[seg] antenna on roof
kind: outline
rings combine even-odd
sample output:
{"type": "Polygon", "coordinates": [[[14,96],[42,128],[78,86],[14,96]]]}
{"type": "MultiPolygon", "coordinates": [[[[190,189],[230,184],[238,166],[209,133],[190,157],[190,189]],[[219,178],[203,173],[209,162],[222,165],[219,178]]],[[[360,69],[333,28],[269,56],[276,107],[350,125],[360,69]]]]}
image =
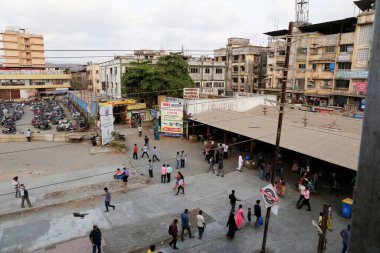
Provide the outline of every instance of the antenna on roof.
{"type": "Polygon", "coordinates": [[[296,22],[304,23],[308,23],[309,19],[309,0],[295,0],[296,18],[296,22]]]}

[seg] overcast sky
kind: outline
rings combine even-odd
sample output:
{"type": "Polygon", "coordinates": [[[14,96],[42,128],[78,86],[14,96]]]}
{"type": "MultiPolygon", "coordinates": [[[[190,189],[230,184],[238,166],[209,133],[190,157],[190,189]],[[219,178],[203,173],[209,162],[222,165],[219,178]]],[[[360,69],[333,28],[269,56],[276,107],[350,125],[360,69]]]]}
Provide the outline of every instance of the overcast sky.
{"type": "MultiPolygon", "coordinates": [[[[178,49],[182,46],[186,49],[193,49],[211,50],[225,46],[228,37],[242,37],[251,39],[251,44],[266,45],[266,37],[262,33],[274,30],[276,19],[279,29],[287,28],[289,21],[294,20],[295,14],[295,0],[124,0],[0,0],[0,29],[4,30],[6,26],[27,27],[34,33],[44,35],[45,49],[178,49]]],[[[344,18],[352,16],[358,13],[351,0],[310,0],[310,22],[315,23],[344,18]]],[[[89,53],[79,52],[46,52],[46,57],[59,56],[114,55],[114,52],[89,53]]],[[[95,59],[46,59],[47,62],[64,63],[85,63],[90,60],[100,63],[108,58],[97,58],[95,59]]]]}

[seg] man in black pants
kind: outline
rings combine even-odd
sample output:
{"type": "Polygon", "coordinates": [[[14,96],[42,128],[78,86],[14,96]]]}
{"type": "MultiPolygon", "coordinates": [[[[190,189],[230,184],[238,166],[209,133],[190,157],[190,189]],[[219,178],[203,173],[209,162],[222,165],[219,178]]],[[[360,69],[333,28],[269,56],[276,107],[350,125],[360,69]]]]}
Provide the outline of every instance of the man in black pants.
{"type": "Polygon", "coordinates": [[[98,249],[98,253],[101,253],[101,239],[102,237],[100,229],[99,230],[98,225],[94,224],[96,225],[93,225],[93,229],[90,234],[89,237],[89,238],[91,242],[93,247],[93,251],[94,253],[96,252],[96,248],[98,249]]]}
{"type": "Polygon", "coordinates": [[[181,177],[178,181],[178,189],[176,195],[178,195],[180,190],[181,188],[182,190],[182,194],[184,194],[184,185],[183,187],[184,183],[184,181],[181,177]]]}
{"type": "Polygon", "coordinates": [[[169,230],[169,234],[172,236],[172,240],[169,244],[169,246],[173,248],[175,250],[179,249],[176,246],[178,235],[178,229],[177,227],[178,219],[174,219],[173,223],[171,225],[169,230]]]}
{"type": "Polygon", "coordinates": [[[104,188],[105,194],[105,201],[106,211],[104,212],[109,212],[109,208],[107,207],[112,207],[113,209],[114,210],[115,210],[115,206],[110,204],[111,198],[111,194],[108,189],[107,187],[104,188]]]}
{"type": "Polygon", "coordinates": [[[240,201],[240,199],[236,198],[235,194],[235,190],[232,190],[232,192],[229,196],[231,207],[231,212],[235,212],[236,201],[240,201]]]}

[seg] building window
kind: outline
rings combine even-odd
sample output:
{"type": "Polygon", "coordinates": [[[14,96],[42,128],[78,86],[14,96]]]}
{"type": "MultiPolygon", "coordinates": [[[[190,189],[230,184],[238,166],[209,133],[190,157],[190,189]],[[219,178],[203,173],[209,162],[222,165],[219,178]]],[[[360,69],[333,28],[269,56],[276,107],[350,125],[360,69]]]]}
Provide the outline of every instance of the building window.
{"type": "Polygon", "coordinates": [[[233,61],[236,62],[238,62],[239,58],[239,55],[234,55],[233,57],[233,61]]]}
{"type": "Polygon", "coordinates": [[[223,73],[223,69],[221,68],[216,68],[215,73],[218,74],[222,74],[223,73]]]}
{"type": "Polygon", "coordinates": [[[226,56],[222,56],[222,61],[226,61],[226,56]]]}
{"type": "Polygon", "coordinates": [[[312,69],[315,70],[317,69],[317,64],[312,64],[312,69]]]}
{"type": "Polygon", "coordinates": [[[300,64],[298,65],[299,69],[306,69],[306,64],[300,64]]]}
{"type": "Polygon", "coordinates": [[[244,62],[245,60],[245,55],[241,55],[241,61],[244,62]]]}
{"type": "Polygon", "coordinates": [[[336,80],[336,88],[344,89],[348,89],[349,87],[349,85],[350,81],[348,80],[343,80],[340,79],[336,80]]]}
{"type": "Polygon", "coordinates": [[[240,69],[241,72],[244,72],[245,71],[245,67],[243,66],[241,66],[240,69]]]}
{"type": "Polygon", "coordinates": [[[224,86],[224,82],[214,82],[213,85],[213,87],[218,88],[223,88],[224,86]]]}
{"type": "Polygon", "coordinates": [[[298,50],[299,54],[303,54],[301,55],[307,54],[307,48],[299,48],[298,50]]]}
{"type": "Polygon", "coordinates": [[[190,73],[194,74],[198,74],[199,72],[199,68],[190,68],[190,73]]]}
{"type": "Polygon", "coordinates": [[[200,82],[195,82],[195,87],[198,88],[200,87],[200,82]]]}
{"type": "Polygon", "coordinates": [[[340,45],[340,52],[353,52],[354,45],[352,44],[343,44],[345,45],[340,45]]]}
{"type": "Polygon", "coordinates": [[[238,66],[233,66],[233,73],[238,73],[238,66]]]}
{"type": "Polygon", "coordinates": [[[372,30],[372,24],[366,24],[368,25],[358,26],[360,27],[359,38],[359,44],[369,44],[371,40],[372,30]]]}
{"type": "Polygon", "coordinates": [[[210,74],[210,68],[205,68],[205,72],[206,74],[210,74]]]}
{"type": "Polygon", "coordinates": [[[280,50],[282,51],[278,51],[278,55],[283,56],[285,56],[286,52],[285,50],[280,50]]]}
{"type": "Polygon", "coordinates": [[[212,82],[204,82],[204,87],[211,88],[212,88],[212,82]]]}
{"type": "Polygon", "coordinates": [[[244,78],[241,78],[241,83],[243,84],[245,82],[244,78]]]}
{"type": "Polygon", "coordinates": [[[369,49],[358,49],[357,52],[357,60],[360,61],[365,61],[369,60],[369,49]]]}
{"type": "Polygon", "coordinates": [[[332,88],[332,80],[321,80],[321,88],[332,88]]]}
{"type": "Polygon", "coordinates": [[[324,48],[324,52],[327,53],[334,53],[335,51],[335,46],[327,46],[325,47],[324,48]]]}
{"type": "Polygon", "coordinates": [[[238,83],[238,78],[233,78],[232,81],[233,79],[233,83],[236,83],[234,84],[238,83]]]}
{"type": "Polygon", "coordinates": [[[330,71],[330,65],[332,64],[328,63],[324,63],[324,71],[330,71]]]}
{"type": "Polygon", "coordinates": [[[96,74],[100,73],[98,72],[100,71],[96,70],[96,74]]]}
{"type": "Polygon", "coordinates": [[[345,70],[351,69],[351,62],[339,62],[338,65],[338,69],[347,69],[345,70]]]}

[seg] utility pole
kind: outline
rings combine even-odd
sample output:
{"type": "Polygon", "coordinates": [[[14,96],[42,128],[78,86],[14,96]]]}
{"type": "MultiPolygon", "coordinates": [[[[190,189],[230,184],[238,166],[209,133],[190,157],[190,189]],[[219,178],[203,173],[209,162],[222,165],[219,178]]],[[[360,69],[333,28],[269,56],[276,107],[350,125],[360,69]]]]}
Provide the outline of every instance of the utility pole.
{"type": "MultiPolygon", "coordinates": [[[[289,26],[288,35],[286,42],[286,53],[284,71],[282,82],[281,96],[280,103],[280,108],[278,121],[276,141],[274,165],[271,169],[271,184],[274,185],[276,169],[278,165],[278,159],[280,146],[281,132],[283,118],[285,101],[285,97],[287,82],[288,70],[289,66],[290,50],[292,40],[291,38],[293,27],[293,22],[289,22],[289,26]]],[[[264,233],[263,237],[262,250],[261,252],[264,253],[266,252],[266,244],[269,221],[270,217],[271,207],[268,207],[266,213],[264,233]]]]}
{"type": "Polygon", "coordinates": [[[358,171],[354,193],[354,201],[352,221],[352,229],[349,241],[348,250],[350,253],[373,252],[380,252],[379,226],[380,216],[380,204],[379,199],[380,187],[379,180],[380,172],[379,168],[380,160],[380,154],[379,150],[380,144],[380,119],[378,109],[380,106],[379,96],[380,98],[380,73],[379,69],[380,57],[380,0],[376,1],[372,45],[372,49],[369,67],[368,89],[366,96],[366,105],[364,118],[359,158],[358,171]]]}
{"type": "Polygon", "coordinates": [[[326,244],[326,236],[325,238],[327,225],[328,217],[329,213],[328,212],[328,205],[325,203],[323,207],[323,212],[321,228],[322,232],[319,236],[318,249],[317,253],[324,253],[326,248],[325,246],[326,244]]]}

